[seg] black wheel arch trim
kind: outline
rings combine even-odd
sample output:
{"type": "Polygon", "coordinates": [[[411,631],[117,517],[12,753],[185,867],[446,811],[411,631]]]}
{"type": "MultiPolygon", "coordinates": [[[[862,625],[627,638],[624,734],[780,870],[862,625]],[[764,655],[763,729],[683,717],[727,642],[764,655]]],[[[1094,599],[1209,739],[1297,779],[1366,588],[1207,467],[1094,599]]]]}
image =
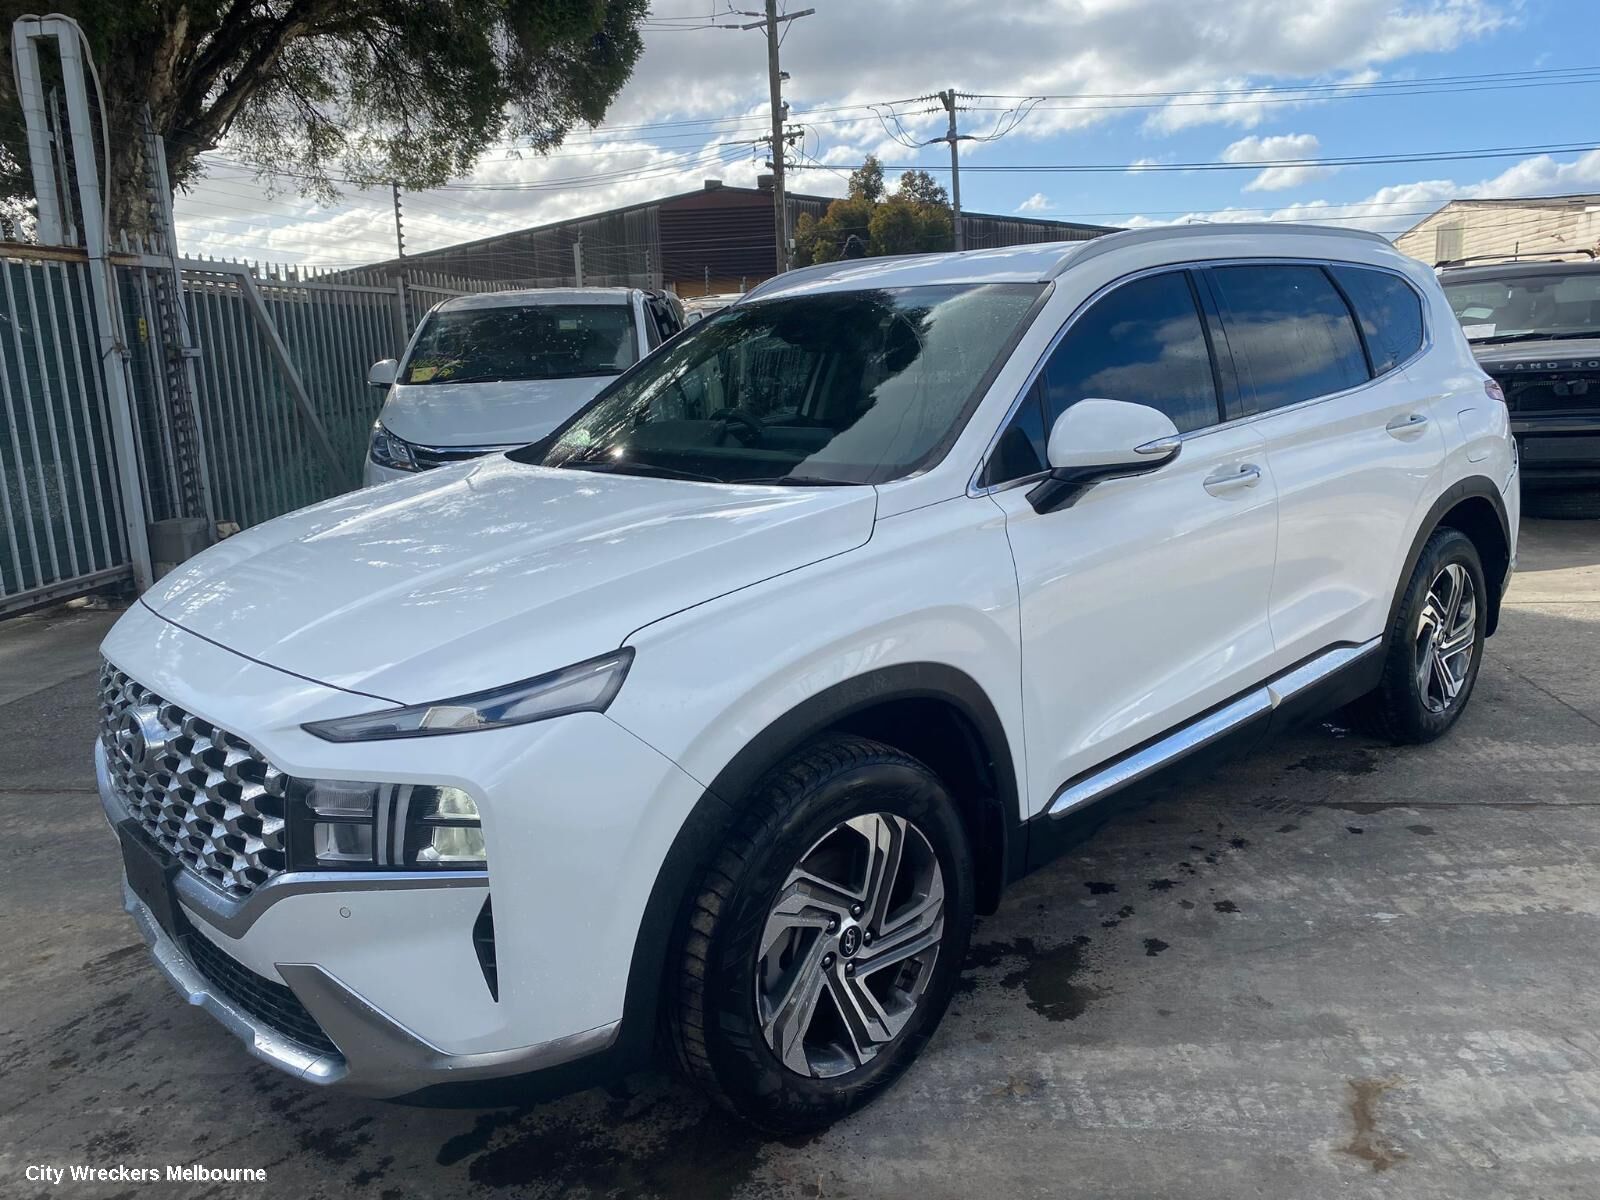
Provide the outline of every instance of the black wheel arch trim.
{"type": "Polygon", "coordinates": [[[676,947],[695,885],[756,782],[783,758],[818,734],[876,706],[904,700],[934,700],[953,706],[975,729],[989,760],[995,794],[978,798],[987,828],[993,828],[1000,844],[974,848],[975,855],[986,850],[1000,855],[1000,887],[1025,871],[1025,828],[1021,819],[1018,785],[1009,741],[999,715],[982,687],[966,673],[944,664],[921,662],[882,667],[826,688],[801,702],[758,733],[717,774],[685,819],[658,872],[637,934],[627,986],[621,1032],[616,1046],[618,1061],[628,1069],[644,1065],[652,1056],[661,1019],[661,998],[668,958],[676,947]]]}
{"type": "MultiPolygon", "coordinates": [[[[1503,494],[1489,477],[1478,475],[1466,477],[1444,490],[1422,520],[1398,577],[1384,629],[1392,628],[1411,576],[1426,544],[1448,513],[1465,500],[1477,498],[1487,500],[1496,515],[1509,560],[1512,539],[1503,494]]],[[[1492,635],[1497,627],[1503,593],[1507,584],[1507,577],[1492,578],[1486,563],[1485,580],[1491,594],[1487,624],[1486,635],[1492,635]]]]}

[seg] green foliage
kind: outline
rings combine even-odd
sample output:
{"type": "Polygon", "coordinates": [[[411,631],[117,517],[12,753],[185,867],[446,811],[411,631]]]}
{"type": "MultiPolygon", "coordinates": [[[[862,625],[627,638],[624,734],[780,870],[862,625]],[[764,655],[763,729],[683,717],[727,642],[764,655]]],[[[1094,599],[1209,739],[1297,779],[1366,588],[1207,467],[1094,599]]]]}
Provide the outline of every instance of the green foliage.
{"type": "MultiPolygon", "coordinates": [[[[330,200],[343,182],[363,187],[395,180],[408,189],[433,187],[468,171],[487,148],[508,139],[536,154],[556,147],[574,126],[597,123],[628,78],[643,47],[638,25],[648,10],[648,0],[53,0],[51,6],[77,18],[90,38],[111,113],[115,206],[136,217],[127,192],[136,190],[142,166],[137,147],[141,107],[147,103],[167,146],[169,175],[176,186],[204,171],[197,155],[226,141],[229,154],[308,194],[330,200]]],[[[0,149],[21,144],[14,104],[0,104],[0,149]]],[[[28,0],[0,0],[0,40],[8,62],[10,24],[28,0]]]]}
{"type": "Polygon", "coordinates": [[[848,196],[875,204],[881,200],[885,193],[885,183],[881,164],[875,156],[868,156],[862,166],[851,173],[848,185],[848,196]]]}
{"type": "Polygon", "coordinates": [[[949,195],[944,187],[936,182],[926,170],[908,170],[901,175],[896,194],[916,203],[948,207],[950,203],[949,195]]]}
{"type": "Polygon", "coordinates": [[[820,220],[803,213],[797,218],[794,231],[796,266],[835,261],[847,255],[851,237],[857,239],[869,256],[921,253],[953,249],[953,217],[945,190],[924,171],[905,171],[896,194],[884,197],[882,168],[877,159],[870,156],[850,177],[850,196],[832,202],[820,220]]]}

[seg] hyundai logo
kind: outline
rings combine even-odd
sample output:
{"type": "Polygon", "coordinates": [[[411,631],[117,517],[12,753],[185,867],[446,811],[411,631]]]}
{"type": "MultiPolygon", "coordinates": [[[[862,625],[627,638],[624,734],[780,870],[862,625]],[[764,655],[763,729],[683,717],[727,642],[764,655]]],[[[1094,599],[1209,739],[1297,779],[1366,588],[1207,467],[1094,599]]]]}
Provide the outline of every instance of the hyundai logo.
{"type": "Polygon", "coordinates": [[[862,936],[860,927],[852,924],[845,928],[840,939],[840,952],[841,956],[848,959],[854,956],[861,946],[862,936]]]}
{"type": "Polygon", "coordinates": [[[147,773],[154,769],[168,749],[169,738],[168,731],[161,721],[156,706],[147,704],[132,708],[124,716],[116,734],[116,745],[129,763],[147,773]]]}

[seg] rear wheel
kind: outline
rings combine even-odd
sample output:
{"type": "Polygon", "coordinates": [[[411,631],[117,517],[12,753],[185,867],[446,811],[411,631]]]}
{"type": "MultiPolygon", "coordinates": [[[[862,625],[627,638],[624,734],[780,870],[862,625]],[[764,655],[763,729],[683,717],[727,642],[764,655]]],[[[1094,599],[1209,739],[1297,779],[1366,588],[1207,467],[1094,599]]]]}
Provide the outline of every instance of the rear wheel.
{"type": "Polygon", "coordinates": [[[941,782],[923,764],[885,745],[854,736],[831,736],[801,751],[774,770],[758,787],[742,821],[706,877],[684,937],[669,1031],[685,1073],[734,1114],[774,1133],[818,1129],[867,1103],[905,1070],[933,1033],[951,997],[969,939],[974,899],[973,870],[961,819],[941,782]]]}
{"type": "Polygon", "coordinates": [[[1488,594],[1479,555],[1473,542],[1457,529],[1441,528],[1431,536],[1418,560],[1388,636],[1383,674],[1378,688],[1352,706],[1351,714],[1362,727],[1397,743],[1423,743],[1439,737],[1455,723],[1470,697],[1480,666],[1488,616],[1488,594]]]}

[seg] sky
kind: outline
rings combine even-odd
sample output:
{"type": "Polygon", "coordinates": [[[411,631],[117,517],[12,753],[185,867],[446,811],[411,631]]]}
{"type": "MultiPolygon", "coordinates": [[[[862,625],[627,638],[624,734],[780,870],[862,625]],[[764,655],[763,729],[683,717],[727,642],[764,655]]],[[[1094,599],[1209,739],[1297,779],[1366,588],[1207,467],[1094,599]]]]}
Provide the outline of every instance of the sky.
{"type": "MultiPolygon", "coordinates": [[[[1600,144],[1600,51],[1593,49],[1598,0],[795,0],[816,13],[788,23],[781,50],[793,123],[803,128],[802,167],[790,173],[790,191],[841,196],[849,169],[875,153],[891,175],[917,165],[948,185],[948,148],[917,144],[944,132],[945,112],[929,95],[949,87],[975,96],[962,102],[963,208],[1117,226],[1254,219],[1322,221],[1395,235],[1453,197],[1600,192],[1600,144]]],[[[576,131],[548,158],[501,146],[448,188],[403,195],[408,251],[428,249],[698,188],[707,177],[750,187],[764,170],[767,88],[764,36],[735,28],[729,0],[657,0],[644,28],[645,54],[601,127],[576,131]]],[[[353,193],[327,208],[229,161],[226,145],[207,157],[209,177],[176,201],[180,243],[187,254],[341,267],[393,256],[395,228],[390,193],[353,193]]]]}

